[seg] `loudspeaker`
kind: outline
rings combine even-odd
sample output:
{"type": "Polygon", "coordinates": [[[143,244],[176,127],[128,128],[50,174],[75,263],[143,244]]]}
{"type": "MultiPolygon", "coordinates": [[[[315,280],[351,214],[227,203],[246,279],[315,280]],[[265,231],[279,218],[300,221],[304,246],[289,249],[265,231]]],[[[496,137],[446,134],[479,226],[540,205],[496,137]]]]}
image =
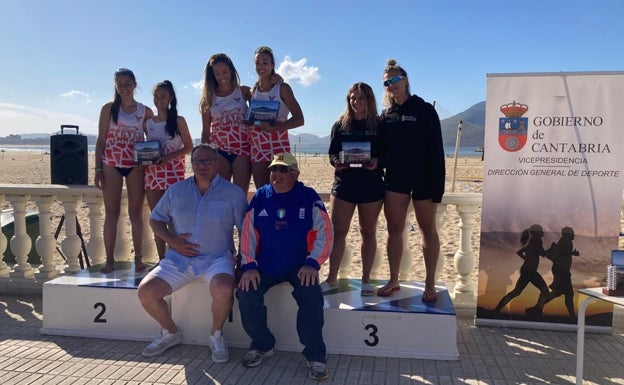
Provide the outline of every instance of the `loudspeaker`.
{"type": "Polygon", "coordinates": [[[86,136],[78,133],[79,126],[75,125],[61,125],[61,133],[50,136],[51,172],[51,184],[76,185],[88,185],[88,145],[86,136]],[[76,130],[76,134],[63,134],[64,128],[72,128],[76,130]]]}

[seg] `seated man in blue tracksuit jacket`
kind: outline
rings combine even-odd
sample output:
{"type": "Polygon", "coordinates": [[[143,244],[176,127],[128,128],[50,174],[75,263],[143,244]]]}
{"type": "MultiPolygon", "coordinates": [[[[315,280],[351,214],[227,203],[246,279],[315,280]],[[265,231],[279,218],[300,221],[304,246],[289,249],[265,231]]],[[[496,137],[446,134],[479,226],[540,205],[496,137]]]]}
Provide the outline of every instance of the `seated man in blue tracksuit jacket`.
{"type": "Polygon", "coordinates": [[[243,327],[252,340],[250,350],[242,361],[244,367],[254,367],[273,354],[275,338],[267,326],[267,310],[264,304],[264,295],[271,287],[283,282],[289,282],[294,288],[293,295],[299,307],[297,315],[297,329],[300,341],[304,346],[303,354],[308,362],[310,377],[316,380],[329,378],[326,363],[326,349],[322,333],[324,300],[319,284],[318,271],[321,265],[330,255],[333,243],[333,231],[330,219],[322,201],[316,192],[298,181],[299,172],[296,158],[289,153],[276,154],[270,165],[270,183],[258,189],[251,202],[244,220],[241,240],[242,274],[237,292],[243,327]]]}

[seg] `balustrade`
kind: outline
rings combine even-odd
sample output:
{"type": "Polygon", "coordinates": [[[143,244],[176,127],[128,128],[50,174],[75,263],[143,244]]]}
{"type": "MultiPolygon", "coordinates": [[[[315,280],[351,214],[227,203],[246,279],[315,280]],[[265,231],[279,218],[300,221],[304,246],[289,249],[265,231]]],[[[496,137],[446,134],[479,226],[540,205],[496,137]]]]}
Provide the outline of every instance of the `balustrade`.
{"type": "MultiPolygon", "coordinates": [[[[88,236],[84,237],[88,257],[93,265],[102,264],[105,259],[104,244],[102,234],[103,220],[101,191],[92,186],[28,185],[0,185],[0,205],[6,206],[6,201],[13,209],[15,233],[9,241],[4,233],[0,235],[0,280],[5,281],[0,290],[11,285],[6,283],[18,279],[22,281],[19,286],[23,288],[24,282],[32,282],[34,287],[40,287],[43,282],[60,275],[73,273],[81,269],[78,257],[81,250],[81,240],[77,231],[76,223],[88,224],[88,236]],[[32,240],[26,229],[26,205],[32,201],[39,210],[39,237],[32,240]],[[60,241],[53,237],[53,202],[60,202],[64,221],[64,233],[60,241]],[[33,266],[26,260],[33,244],[42,264],[33,266]],[[16,263],[11,266],[4,261],[4,253],[8,246],[16,259],[16,263]],[[56,252],[59,243],[66,260],[59,258],[56,252]],[[81,210],[77,209],[82,202],[81,210]]],[[[454,255],[454,268],[457,273],[457,282],[447,282],[448,287],[453,287],[453,294],[469,300],[474,297],[474,289],[470,283],[476,261],[475,251],[471,247],[474,227],[474,217],[480,208],[481,200],[481,193],[446,193],[439,207],[435,223],[440,229],[450,206],[455,206],[459,217],[457,236],[459,240],[459,248],[454,255]]],[[[127,206],[124,192],[118,229],[115,253],[118,260],[132,260],[132,242],[128,233],[127,206]]],[[[152,234],[147,221],[149,210],[146,206],[144,210],[145,223],[143,245],[144,261],[158,261],[152,234]]],[[[400,275],[400,279],[413,279],[409,274],[415,253],[409,251],[406,240],[400,275]]],[[[373,278],[387,278],[378,274],[386,259],[379,250],[386,247],[380,244],[372,273],[373,278]]],[[[351,252],[347,247],[339,275],[344,277],[351,263],[351,252]]],[[[444,268],[445,258],[440,254],[438,271],[444,268]]],[[[329,202],[329,193],[321,193],[322,200],[329,202]]],[[[405,228],[405,239],[407,240],[411,224],[405,228]]],[[[413,219],[407,223],[416,223],[413,219]]]]}

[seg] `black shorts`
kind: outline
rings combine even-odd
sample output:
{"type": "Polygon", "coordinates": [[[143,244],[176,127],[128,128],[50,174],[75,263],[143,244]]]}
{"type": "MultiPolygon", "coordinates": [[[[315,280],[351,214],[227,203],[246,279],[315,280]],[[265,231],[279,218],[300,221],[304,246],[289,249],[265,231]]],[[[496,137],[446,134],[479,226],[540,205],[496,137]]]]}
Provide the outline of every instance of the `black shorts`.
{"type": "Polygon", "coordinates": [[[394,175],[388,172],[385,177],[385,190],[398,193],[410,195],[412,200],[423,200],[432,199],[433,194],[432,193],[430,183],[424,182],[417,182],[415,178],[404,175],[394,175]]]}
{"type": "Polygon", "coordinates": [[[355,204],[376,202],[384,198],[385,191],[382,179],[381,179],[365,184],[347,184],[334,181],[331,192],[333,196],[347,202],[355,204]]]}

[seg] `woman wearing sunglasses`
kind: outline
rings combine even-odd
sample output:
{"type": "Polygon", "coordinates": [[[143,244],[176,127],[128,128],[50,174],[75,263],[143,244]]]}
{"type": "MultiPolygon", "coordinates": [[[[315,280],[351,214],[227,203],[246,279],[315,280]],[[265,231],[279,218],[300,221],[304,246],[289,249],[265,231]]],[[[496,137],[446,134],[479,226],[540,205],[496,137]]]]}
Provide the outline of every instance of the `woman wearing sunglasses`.
{"type": "Polygon", "coordinates": [[[439,118],[433,106],[417,96],[410,94],[409,80],[406,71],[391,58],[383,72],[384,88],[383,104],[386,108],[381,115],[380,133],[382,150],[385,168],[385,185],[384,212],[388,227],[387,249],[390,272],[390,280],[376,292],[380,296],[390,296],[396,291],[400,290],[399,277],[403,247],[403,233],[411,200],[422,237],[426,275],[424,292],[422,298],[423,302],[433,302],[437,300],[435,285],[436,280],[435,276],[440,244],[435,222],[437,207],[443,197],[445,180],[445,159],[439,118]]]}
{"type": "Polygon", "coordinates": [[[361,296],[374,296],[374,290],[369,281],[377,247],[376,231],[378,218],[382,206],[384,195],[383,171],[378,164],[378,137],[377,132],[379,120],[376,101],[372,88],[367,83],[355,83],[349,90],[346,97],[346,110],[332,126],[329,152],[330,163],[335,167],[335,175],[331,193],[331,216],[334,227],[334,240],[333,249],[329,259],[330,263],[327,279],[321,285],[324,293],[336,287],[339,269],[345,249],[345,242],[354,212],[357,206],[362,241],[361,245],[362,267],[361,296]]]}

